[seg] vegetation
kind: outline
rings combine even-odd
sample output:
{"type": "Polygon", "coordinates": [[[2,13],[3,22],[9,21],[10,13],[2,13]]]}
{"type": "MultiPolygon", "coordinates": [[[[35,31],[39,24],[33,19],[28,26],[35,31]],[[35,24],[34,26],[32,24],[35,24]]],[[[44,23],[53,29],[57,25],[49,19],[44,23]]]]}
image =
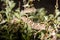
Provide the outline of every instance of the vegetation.
{"type": "MultiPolygon", "coordinates": [[[[56,1],[55,10],[54,14],[49,14],[47,15],[47,12],[45,8],[39,8],[39,9],[35,9],[32,3],[33,1],[32,0],[28,0],[27,4],[24,4],[23,7],[24,7],[24,10],[20,10],[22,8],[18,7],[15,9],[15,5],[17,4],[14,2],[14,0],[1,0],[0,2],[2,2],[2,5],[4,5],[2,6],[3,7],[3,9],[1,9],[1,11],[0,11],[0,40],[19,40],[20,38],[21,40],[58,40],[58,38],[60,38],[60,34],[58,33],[60,31],[58,30],[60,28],[60,12],[58,8],[58,1],[56,1]],[[29,3],[30,3],[30,6],[29,3]],[[30,9],[30,8],[32,8],[30,9]],[[3,6],[4,6],[4,7],[3,6]],[[32,11],[31,11],[32,10],[32,11]]],[[[40,0],[37,1],[40,1],[40,0]]],[[[19,6],[20,6],[20,5],[19,6]]]]}

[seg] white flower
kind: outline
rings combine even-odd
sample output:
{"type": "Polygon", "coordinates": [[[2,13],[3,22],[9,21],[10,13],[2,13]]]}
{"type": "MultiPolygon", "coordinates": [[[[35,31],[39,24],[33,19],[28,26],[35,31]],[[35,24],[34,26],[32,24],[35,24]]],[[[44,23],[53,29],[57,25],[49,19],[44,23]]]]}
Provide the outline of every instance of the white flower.
{"type": "Polygon", "coordinates": [[[55,31],[54,31],[50,34],[54,36],[55,35],[56,35],[55,31]]]}

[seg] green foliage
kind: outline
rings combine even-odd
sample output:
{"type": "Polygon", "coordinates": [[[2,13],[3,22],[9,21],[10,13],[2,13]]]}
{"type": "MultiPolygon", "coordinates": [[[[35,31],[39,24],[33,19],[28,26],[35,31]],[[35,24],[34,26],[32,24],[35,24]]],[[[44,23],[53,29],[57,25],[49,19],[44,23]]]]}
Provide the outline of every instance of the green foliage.
{"type": "MultiPolygon", "coordinates": [[[[57,8],[55,15],[53,14],[46,15],[47,12],[46,9],[42,8],[41,9],[37,9],[37,12],[36,13],[32,13],[24,15],[23,16],[29,15],[26,17],[29,18],[33,20],[33,22],[37,23],[46,24],[45,30],[40,30],[42,31],[38,30],[34,30],[31,28],[32,27],[27,24],[28,23],[23,22],[21,18],[22,16],[19,8],[18,8],[14,10],[12,9],[14,8],[16,3],[15,4],[13,0],[0,0],[4,2],[3,4],[7,5],[6,6],[3,10],[0,11],[0,39],[3,40],[20,40],[18,39],[25,40],[51,40],[52,38],[51,37],[52,35],[56,35],[56,37],[60,37],[60,34],[57,34],[58,30],[57,28],[59,28],[60,26],[59,27],[60,23],[60,18],[59,14],[60,16],[60,12],[57,8]],[[55,33],[55,31],[56,31],[56,32],[55,33]]],[[[22,12],[22,14],[23,14],[23,13],[22,12]]]]}

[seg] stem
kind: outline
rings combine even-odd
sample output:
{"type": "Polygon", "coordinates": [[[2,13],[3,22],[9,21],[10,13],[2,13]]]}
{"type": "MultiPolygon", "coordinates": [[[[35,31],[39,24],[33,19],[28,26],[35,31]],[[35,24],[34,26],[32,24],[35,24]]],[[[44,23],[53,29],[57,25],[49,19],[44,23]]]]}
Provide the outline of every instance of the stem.
{"type": "Polygon", "coordinates": [[[58,0],[56,0],[55,10],[56,9],[58,9],[58,0]]]}

